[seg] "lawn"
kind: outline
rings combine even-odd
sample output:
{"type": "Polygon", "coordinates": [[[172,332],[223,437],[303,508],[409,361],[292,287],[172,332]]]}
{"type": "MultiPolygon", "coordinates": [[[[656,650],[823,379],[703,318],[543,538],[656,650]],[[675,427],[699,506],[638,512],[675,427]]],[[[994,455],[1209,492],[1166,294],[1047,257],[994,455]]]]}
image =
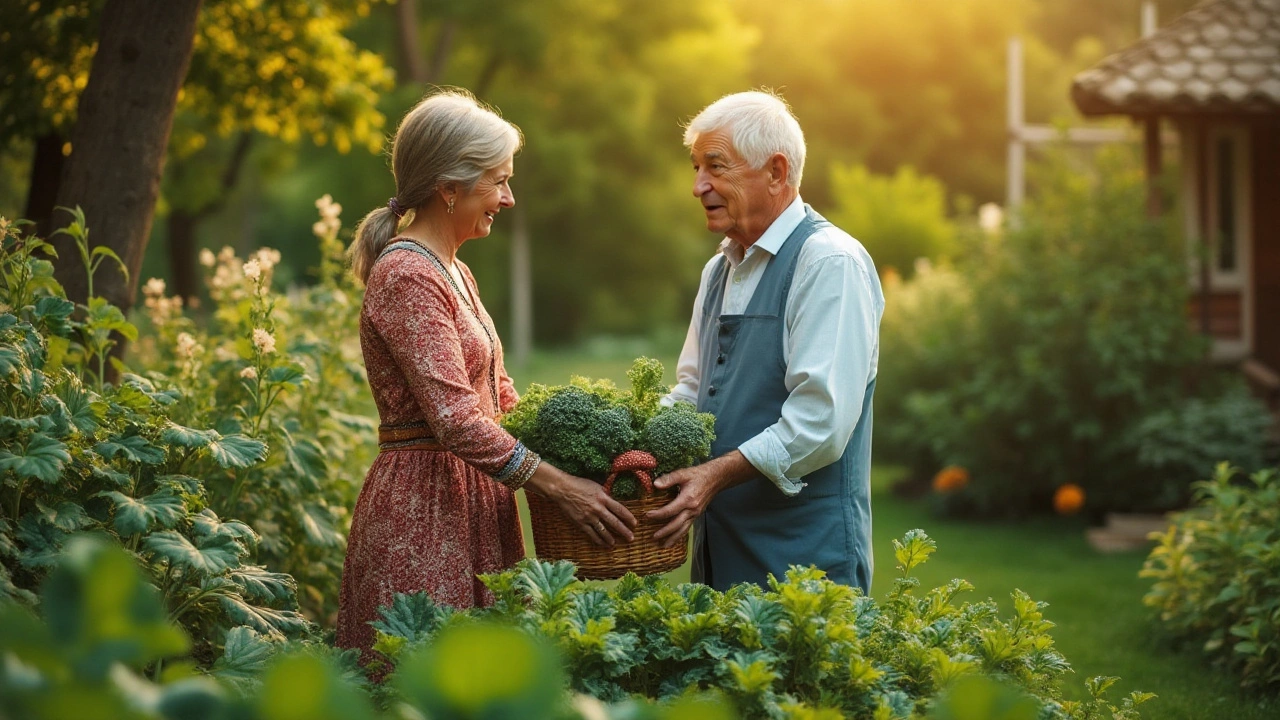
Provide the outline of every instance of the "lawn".
{"type": "MultiPolygon", "coordinates": [[[[916,572],[924,588],[940,585],[957,576],[968,580],[976,587],[971,599],[995,598],[1007,609],[1011,590],[1021,589],[1048,605],[1045,616],[1057,625],[1053,634],[1060,649],[1077,671],[1067,683],[1070,697],[1083,696],[1083,679],[1100,674],[1123,678],[1112,690],[1113,699],[1138,689],[1159,695],[1144,707],[1143,717],[1159,720],[1209,719],[1258,720],[1280,716],[1280,698],[1268,698],[1240,690],[1235,677],[1205,664],[1195,648],[1176,648],[1159,637],[1141,600],[1149,582],[1137,578],[1145,553],[1098,554],[1085,543],[1083,523],[1073,519],[1051,518],[1020,522],[984,523],[940,519],[931,515],[924,503],[902,500],[888,492],[895,471],[877,467],[872,479],[876,569],[872,592],[879,598],[889,590],[895,573],[891,541],[913,528],[922,528],[938,542],[939,552],[916,572]]],[[[623,386],[630,356],[563,352],[537,354],[526,368],[513,374],[520,389],[530,382],[563,383],[571,373],[611,378],[623,386]]],[[[648,352],[673,365],[675,348],[660,354],[638,345],[633,354],[648,352]]],[[[688,581],[688,566],[669,574],[673,582],[688,581]]],[[[532,553],[527,513],[521,500],[526,540],[532,553]]]]}

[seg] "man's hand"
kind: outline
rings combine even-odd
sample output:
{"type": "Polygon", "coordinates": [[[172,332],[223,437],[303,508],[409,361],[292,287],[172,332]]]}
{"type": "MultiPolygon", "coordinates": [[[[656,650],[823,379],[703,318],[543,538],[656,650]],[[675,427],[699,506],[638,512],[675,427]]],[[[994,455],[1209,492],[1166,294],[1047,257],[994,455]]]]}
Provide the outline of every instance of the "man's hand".
{"type": "Polygon", "coordinates": [[[661,508],[648,512],[646,518],[671,521],[654,534],[654,539],[664,548],[670,547],[683,538],[695,519],[705,511],[711,500],[718,492],[741,483],[759,473],[738,450],[733,451],[701,465],[675,471],[655,479],[654,484],[657,489],[677,487],[679,493],[675,499],[661,508]]]}

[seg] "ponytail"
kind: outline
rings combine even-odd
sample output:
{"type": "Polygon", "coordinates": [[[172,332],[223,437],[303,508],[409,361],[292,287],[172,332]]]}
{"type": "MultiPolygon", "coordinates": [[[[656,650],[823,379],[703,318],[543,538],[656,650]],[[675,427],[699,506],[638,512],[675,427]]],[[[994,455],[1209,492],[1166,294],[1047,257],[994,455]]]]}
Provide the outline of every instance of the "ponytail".
{"type": "Polygon", "coordinates": [[[354,240],[349,251],[352,270],[361,283],[365,283],[374,263],[380,254],[395,236],[400,219],[388,207],[384,206],[375,209],[367,214],[356,227],[354,240]]]}

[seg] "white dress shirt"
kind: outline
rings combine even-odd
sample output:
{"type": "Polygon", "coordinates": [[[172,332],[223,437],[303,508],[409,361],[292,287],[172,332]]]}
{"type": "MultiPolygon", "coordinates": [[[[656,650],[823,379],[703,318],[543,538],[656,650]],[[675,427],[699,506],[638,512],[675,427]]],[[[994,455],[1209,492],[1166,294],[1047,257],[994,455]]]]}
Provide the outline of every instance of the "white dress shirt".
{"type": "MultiPolygon", "coordinates": [[[[878,360],[878,328],[885,304],[872,259],[860,243],[843,231],[830,225],[815,232],[802,248],[786,303],[783,341],[787,364],[785,386],[789,394],[777,422],[738,447],[747,460],[787,495],[798,494],[804,485],[800,478],[839,459],[859,421],[867,385],[876,377],[878,360]]],[[[696,405],[699,385],[699,331],[708,281],[720,253],[728,259],[729,267],[721,311],[723,315],[743,314],[767,266],[805,216],[805,205],[798,196],[745,253],[737,242],[726,238],[721,242],[718,253],[704,266],[687,336],[677,365],[677,383],[662,403],[669,405],[681,400],[696,405]]]]}

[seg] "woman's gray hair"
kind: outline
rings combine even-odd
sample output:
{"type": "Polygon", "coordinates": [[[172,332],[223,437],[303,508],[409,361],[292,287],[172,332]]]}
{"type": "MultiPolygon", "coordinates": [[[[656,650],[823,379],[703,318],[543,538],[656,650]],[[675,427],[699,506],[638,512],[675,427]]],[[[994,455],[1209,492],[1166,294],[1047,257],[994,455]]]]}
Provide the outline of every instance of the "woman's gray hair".
{"type": "Polygon", "coordinates": [[[798,189],[801,183],[806,155],[806,148],[803,131],[784,99],[771,91],[749,91],[724,96],[704,109],[686,125],[683,141],[686,147],[691,147],[699,135],[713,131],[725,132],[734,147],[752,168],[759,169],[776,153],[780,153],[787,159],[789,168],[787,184],[798,189]]]}
{"type": "MultiPolygon", "coordinates": [[[[408,213],[426,206],[441,189],[452,184],[471,191],[486,172],[500,165],[519,150],[523,142],[521,131],[465,90],[450,88],[427,96],[405,115],[395,135],[391,153],[392,171],[396,182],[395,205],[408,213]]],[[[395,236],[401,219],[389,206],[373,209],[357,226],[354,241],[349,252],[354,273],[363,283],[380,253],[395,236]]]]}

